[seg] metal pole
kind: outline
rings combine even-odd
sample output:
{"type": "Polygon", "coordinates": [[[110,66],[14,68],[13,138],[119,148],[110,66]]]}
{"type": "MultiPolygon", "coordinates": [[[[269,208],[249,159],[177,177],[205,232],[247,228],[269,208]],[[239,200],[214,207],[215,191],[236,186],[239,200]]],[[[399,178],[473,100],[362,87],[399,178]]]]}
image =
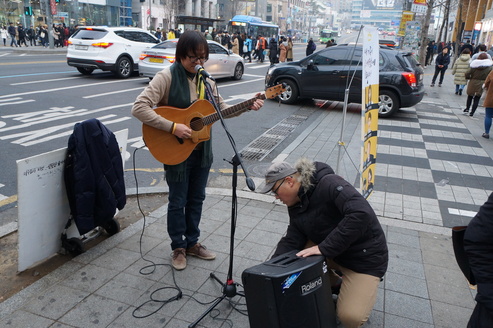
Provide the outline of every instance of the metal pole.
{"type": "Polygon", "coordinates": [[[151,8],[152,0],[149,0],[149,14],[148,19],[149,23],[148,24],[148,29],[150,32],[151,28],[151,8]]]}
{"type": "Polygon", "coordinates": [[[79,23],[79,15],[78,0],[73,0],[73,5],[74,19],[74,25],[78,25],[79,23]]]}
{"type": "Polygon", "coordinates": [[[336,168],[336,174],[343,176],[339,170],[342,154],[342,149],[345,145],[343,138],[344,133],[346,116],[348,103],[349,87],[345,89],[345,93],[343,111],[343,116],[341,128],[339,141],[338,144],[339,148],[338,149],[338,156],[336,168]]]}
{"type": "Polygon", "coordinates": [[[52,49],[54,49],[54,45],[53,28],[53,19],[52,15],[51,6],[50,0],[45,0],[46,16],[48,28],[47,34],[48,33],[49,44],[49,48],[52,49]]]}

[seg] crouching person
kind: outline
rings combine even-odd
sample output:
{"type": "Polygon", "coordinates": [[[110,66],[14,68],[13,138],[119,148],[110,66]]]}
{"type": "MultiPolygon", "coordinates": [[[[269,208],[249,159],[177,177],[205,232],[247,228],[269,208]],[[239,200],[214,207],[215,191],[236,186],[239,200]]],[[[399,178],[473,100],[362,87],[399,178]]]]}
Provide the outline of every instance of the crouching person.
{"type": "Polygon", "coordinates": [[[334,173],[333,169],[327,164],[300,159],[294,167],[285,162],[273,163],[265,175],[265,186],[259,191],[263,193],[271,192],[288,207],[290,221],[285,236],[278,242],[274,257],[293,250],[300,250],[296,256],[304,257],[315,255],[326,256],[332,288],[341,286],[337,302],[337,316],[345,328],[361,327],[367,321],[376,300],[378,286],[387,269],[388,263],[388,250],[384,233],[375,213],[365,198],[348,182],[334,173]],[[336,271],[342,273],[342,278],[336,274],[336,271]]]}

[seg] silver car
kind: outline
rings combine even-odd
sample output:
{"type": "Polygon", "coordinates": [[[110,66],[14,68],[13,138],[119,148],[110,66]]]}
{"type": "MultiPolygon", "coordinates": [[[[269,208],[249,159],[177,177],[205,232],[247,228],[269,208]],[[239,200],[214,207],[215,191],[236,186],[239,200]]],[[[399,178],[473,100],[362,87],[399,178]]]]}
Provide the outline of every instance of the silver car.
{"type": "MultiPolygon", "coordinates": [[[[209,50],[209,60],[204,64],[204,68],[215,78],[221,78],[230,77],[236,80],[241,79],[244,72],[244,59],[240,56],[235,54],[218,43],[217,42],[208,40],[209,50]]],[[[170,66],[175,60],[175,52],[178,39],[171,39],[160,43],[150,48],[144,50],[140,57],[138,66],[140,75],[148,77],[152,79],[156,73],[160,71],[167,66],[170,66]]]]}

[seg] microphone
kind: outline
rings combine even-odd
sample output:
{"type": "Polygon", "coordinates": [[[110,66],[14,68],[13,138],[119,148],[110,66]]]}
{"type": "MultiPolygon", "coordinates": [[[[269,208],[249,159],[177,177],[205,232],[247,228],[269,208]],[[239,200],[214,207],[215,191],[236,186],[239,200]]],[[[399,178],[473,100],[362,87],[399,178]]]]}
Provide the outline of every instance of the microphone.
{"type": "Polygon", "coordinates": [[[195,71],[202,75],[204,78],[208,78],[214,81],[216,80],[200,65],[196,65],[195,67],[195,71]]]}

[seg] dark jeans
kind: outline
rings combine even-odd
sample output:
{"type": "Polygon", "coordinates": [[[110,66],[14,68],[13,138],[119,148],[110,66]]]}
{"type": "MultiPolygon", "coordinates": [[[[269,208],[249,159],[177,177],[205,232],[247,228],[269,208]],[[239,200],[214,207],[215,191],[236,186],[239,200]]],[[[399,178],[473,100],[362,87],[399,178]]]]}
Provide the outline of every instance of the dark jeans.
{"type": "Polygon", "coordinates": [[[11,40],[10,46],[16,45],[15,46],[17,47],[18,46],[16,40],[15,35],[10,34],[11,40]]]}
{"type": "Polygon", "coordinates": [[[265,57],[263,50],[264,51],[263,49],[258,49],[257,52],[257,59],[261,61],[262,62],[264,61],[265,57]]]}
{"type": "Polygon", "coordinates": [[[456,92],[456,93],[463,90],[465,86],[466,85],[460,85],[456,84],[456,90],[455,88],[456,92]]]}
{"type": "Polygon", "coordinates": [[[251,52],[250,50],[249,52],[243,53],[243,58],[246,59],[245,57],[248,56],[249,58],[250,63],[252,61],[251,52]]]}
{"type": "Polygon", "coordinates": [[[440,68],[437,66],[435,66],[435,71],[434,75],[432,79],[432,84],[435,84],[435,82],[439,73],[440,73],[439,85],[440,84],[442,84],[444,77],[444,76],[446,69],[445,67],[440,68]]]}
{"type": "Polygon", "coordinates": [[[171,247],[173,250],[177,248],[188,248],[194,246],[198,241],[200,233],[199,227],[202,211],[202,207],[205,196],[205,188],[207,183],[210,167],[201,168],[202,151],[195,149],[186,161],[186,175],[184,181],[180,182],[167,181],[169,188],[167,222],[168,233],[171,239],[171,247]]]}
{"type": "Polygon", "coordinates": [[[485,110],[485,117],[484,121],[485,133],[488,134],[489,134],[492,123],[493,115],[493,108],[491,107],[486,107],[485,110]]]}
{"type": "Polygon", "coordinates": [[[471,110],[469,115],[472,116],[473,116],[478,106],[481,96],[468,96],[466,103],[466,109],[469,110],[470,106],[471,108],[471,110]],[[472,107],[471,107],[471,103],[472,103],[472,107]]]}

